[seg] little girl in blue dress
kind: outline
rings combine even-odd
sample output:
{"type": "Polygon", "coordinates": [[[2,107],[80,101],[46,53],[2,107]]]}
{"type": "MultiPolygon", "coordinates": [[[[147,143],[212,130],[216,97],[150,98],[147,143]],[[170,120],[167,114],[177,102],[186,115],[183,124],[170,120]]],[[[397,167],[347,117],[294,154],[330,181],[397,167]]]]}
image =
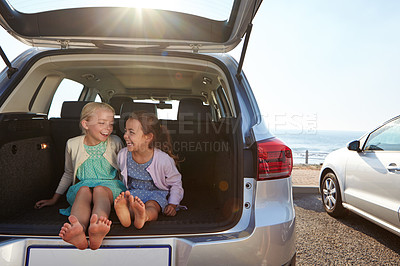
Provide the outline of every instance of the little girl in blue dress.
{"type": "Polygon", "coordinates": [[[141,229],[147,221],[157,220],[159,212],[163,212],[167,216],[176,216],[176,209],[183,197],[183,190],[182,186],[181,175],[176,167],[177,157],[172,154],[172,146],[168,130],[162,125],[154,114],[142,112],[134,112],[127,118],[124,137],[127,147],[122,149],[118,155],[118,163],[124,183],[128,189],[126,192],[122,192],[114,201],[114,206],[117,215],[122,225],[126,227],[130,226],[133,218],[134,220],[134,225],[137,229],[141,229]]]}
{"type": "Polygon", "coordinates": [[[111,135],[114,121],[114,110],[109,104],[93,102],[85,105],[81,113],[80,125],[84,135],[69,139],[66,145],[65,170],[58,187],[52,199],[38,201],[35,206],[39,209],[45,206],[54,205],[68,188],[66,197],[71,206],[69,208],[60,210],[61,214],[67,215],[70,223],[65,223],[61,229],[59,235],[65,241],[72,244],[80,249],[85,249],[89,246],[93,250],[99,248],[104,238],[110,229],[111,221],[108,219],[113,201],[125,188],[124,184],[118,179],[117,153],[122,147],[122,142],[117,136],[111,135]],[[88,229],[89,243],[86,238],[86,229],[88,229]]]}

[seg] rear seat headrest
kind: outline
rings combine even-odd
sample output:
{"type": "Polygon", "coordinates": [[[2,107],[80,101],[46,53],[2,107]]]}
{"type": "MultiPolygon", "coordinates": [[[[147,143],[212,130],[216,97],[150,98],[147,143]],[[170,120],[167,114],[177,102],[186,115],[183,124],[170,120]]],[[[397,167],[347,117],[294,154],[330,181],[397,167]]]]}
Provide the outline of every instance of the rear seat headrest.
{"type": "Polygon", "coordinates": [[[146,103],[128,102],[124,102],[121,107],[121,115],[127,115],[133,112],[138,111],[144,111],[150,113],[152,113],[157,116],[157,106],[154,104],[150,103],[146,103]]]}
{"type": "Polygon", "coordinates": [[[83,108],[86,104],[90,102],[91,101],[65,101],[64,103],[63,101],[61,112],[61,118],[69,118],[80,119],[81,112],[83,108]]]}
{"type": "Polygon", "coordinates": [[[210,106],[204,105],[202,100],[197,98],[184,98],[186,99],[181,99],[179,103],[178,114],[178,120],[195,121],[207,121],[207,117],[208,115],[210,120],[211,116],[211,111],[210,106]]]}
{"type": "Polygon", "coordinates": [[[128,102],[133,102],[132,98],[131,98],[127,96],[114,96],[116,97],[112,97],[109,101],[109,104],[114,108],[116,116],[121,114],[121,108],[123,103],[128,102]]]}

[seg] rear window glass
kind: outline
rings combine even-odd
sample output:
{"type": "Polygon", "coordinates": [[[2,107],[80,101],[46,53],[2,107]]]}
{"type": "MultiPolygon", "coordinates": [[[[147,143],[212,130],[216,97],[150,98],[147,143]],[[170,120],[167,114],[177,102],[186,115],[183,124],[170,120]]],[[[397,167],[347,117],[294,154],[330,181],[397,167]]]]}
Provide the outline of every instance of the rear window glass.
{"type": "MultiPolygon", "coordinates": [[[[175,100],[170,100],[172,101],[165,101],[165,104],[170,106],[170,108],[160,108],[158,105],[157,109],[157,113],[158,119],[167,120],[177,120],[178,109],[179,105],[179,101],[175,100]]],[[[155,104],[159,104],[159,101],[147,100],[135,100],[135,102],[150,103],[155,104]]]]}
{"type": "Polygon", "coordinates": [[[148,0],[144,1],[140,0],[127,0],[107,1],[103,0],[97,1],[67,0],[69,1],[61,0],[56,1],[40,0],[8,0],[9,4],[18,11],[25,13],[35,13],[54,10],[74,8],[93,7],[119,7],[142,8],[146,8],[164,10],[173,11],[200,16],[206,18],[214,20],[223,21],[228,20],[233,6],[234,0],[203,1],[185,0],[171,0],[167,1],[163,0],[148,0]]]}

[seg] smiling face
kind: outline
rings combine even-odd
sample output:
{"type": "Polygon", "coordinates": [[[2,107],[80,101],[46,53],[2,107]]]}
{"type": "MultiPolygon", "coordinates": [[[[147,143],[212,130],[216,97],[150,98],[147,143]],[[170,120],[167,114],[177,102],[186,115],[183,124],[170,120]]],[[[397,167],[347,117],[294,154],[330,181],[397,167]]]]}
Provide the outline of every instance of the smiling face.
{"type": "Polygon", "coordinates": [[[86,144],[92,146],[99,144],[101,142],[106,141],[109,136],[113,131],[114,115],[112,111],[105,109],[98,109],[86,120],[82,120],[81,123],[86,132],[85,141],[86,144]]]}
{"type": "Polygon", "coordinates": [[[151,143],[153,136],[152,132],[146,135],[143,132],[141,124],[138,120],[130,118],[126,122],[126,124],[124,138],[126,142],[128,150],[131,152],[141,152],[149,150],[149,143],[151,143]]]}

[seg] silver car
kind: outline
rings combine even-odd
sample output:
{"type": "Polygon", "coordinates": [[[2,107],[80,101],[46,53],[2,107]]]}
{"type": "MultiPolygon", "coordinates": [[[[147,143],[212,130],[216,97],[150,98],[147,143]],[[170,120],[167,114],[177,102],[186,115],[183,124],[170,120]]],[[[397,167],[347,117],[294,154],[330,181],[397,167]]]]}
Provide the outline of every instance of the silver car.
{"type": "Polygon", "coordinates": [[[343,148],[333,152],[327,156],[321,170],[320,179],[320,190],[324,207],[327,213],[334,217],[338,217],[346,214],[347,210],[351,211],[363,217],[400,236],[400,198],[399,194],[400,188],[400,115],[388,121],[379,127],[359,139],[349,143],[347,148],[343,148]]]}
{"type": "Polygon", "coordinates": [[[0,173],[2,188],[0,196],[0,265],[265,265],[295,265],[295,214],[293,205],[291,175],[293,161],[290,148],[270,134],[263,120],[250,86],[242,70],[242,66],[253,20],[261,0],[235,1],[160,1],[160,10],[128,7],[110,7],[108,2],[95,1],[95,7],[84,1],[34,1],[0,0],[0,25],[18,40],[35,47],[26,51],[12,62],[8,62],[6,53],[1,53],[8,67],[0,74],[0,173]],[[122,138],[125,116],[136,109],[155,113],[170,132],[175,153],[183,160],[180,165],[185,193],[182,204],[188,208],[180,210],[175,217],[160,216],[158,220],[149,223],[141,230],[121,226],[115,213],[111,213],[112,227],[99,250],[78,250],[58,237],[58,233],[66,218],[57,212],[68,205],[64,199],[55,206],[38,210],[33,208],[36,201],[52,196],[63,172],[65,140],[80,134],[79,117],[82,106],[91,100],[110,103],[116,111],[114,133],[122,138]],[[243,54],[239,63],[226,53],[239,44],[244,36],[243,54]]]}

